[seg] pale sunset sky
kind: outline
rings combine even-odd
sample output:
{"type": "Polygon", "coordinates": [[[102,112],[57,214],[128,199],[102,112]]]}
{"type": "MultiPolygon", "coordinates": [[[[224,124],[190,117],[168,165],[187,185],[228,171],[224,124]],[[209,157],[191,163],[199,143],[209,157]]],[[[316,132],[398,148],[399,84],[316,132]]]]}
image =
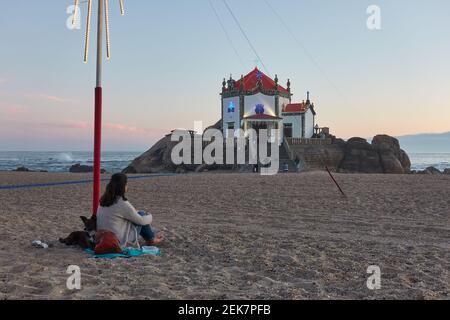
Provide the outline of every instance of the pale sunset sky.
{"type": "MultiPolygon", "coordinates": [[[[277,74],[282,85],[291,79],[294,103],[303,100],[308,89],[316,106],[318,125],[330,127],[333,134],[343,138],[358,136],[368,138],[383,132],[395,136],[418,133],[436,133],[450,131],[450,0],[267,0],[283,19],[284,25],[263,0],[227,0],[271,75],[277,74]],[[381,7],[381,30],[371,31],[366,27],[367,9],[371,4],[381,7]],[[290,35],[285,26],[292,30],[290,35]]],[[[185,1],[125,0],[126,16],[119,16],[119,0],[110,0],[112,59],[104,65],[103,87],[104,91],[104,150],[144,151],[165,134],[176,128],[193,128],[194,121],[202,120],[208,126],[220,119],[220,94],[222,79],[232,74],[236,78],[251,71],[257,65],[264,70],[221,0],[211,0],[238,52],[234,51],[215,15],[208,0],[185,1]]],[[[73,4],[72,0],[2,1],[0,16],[0,150],[71,151],[93,149],[93,91],[95,84],[95,12],[92,26],[89,64],[82,63],[86,4],[81,4],[82,26],[79,31],[66,28],[67,8],[73,4]]]]}

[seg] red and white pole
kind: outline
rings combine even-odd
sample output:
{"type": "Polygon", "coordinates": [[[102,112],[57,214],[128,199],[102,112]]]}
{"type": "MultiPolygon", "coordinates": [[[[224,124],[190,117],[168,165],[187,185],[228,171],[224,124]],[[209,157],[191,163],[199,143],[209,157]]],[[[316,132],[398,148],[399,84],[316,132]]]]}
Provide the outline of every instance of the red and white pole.
{"type": "Polygon", "coordinates": [[[97,60],[96,77],[95,100],[95,110],[94,114],[95,118],[94,123],[94,159],[93,194],[93,214],[96,216],[99,205],[100,196],[101,166],[101,150],[102,128],[102,60],[103,28],[103,19],[104,11],[103,0],[98,0],[98,11],[97,34],[97,60]]]}

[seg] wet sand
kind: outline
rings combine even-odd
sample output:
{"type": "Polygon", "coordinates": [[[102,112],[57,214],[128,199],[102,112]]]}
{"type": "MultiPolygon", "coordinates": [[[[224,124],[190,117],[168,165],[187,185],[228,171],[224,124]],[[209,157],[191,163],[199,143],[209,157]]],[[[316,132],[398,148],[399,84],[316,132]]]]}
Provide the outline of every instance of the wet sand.
{"type": "MultiPolygon", "coordinates": [[[[57,243],[57,239],[82,228],[79,216],[90,214],[91,185],[87,184],[0,191],[0,299],[450,299],[450,177],[417,175],[336,175],[348,197],[342,198],[327,174],[320,172],[302,174],[286,174],[268,177],[250,174],[208,174],[162,177],[130,181],[129,199],[136,208],[153,212],[156,228],[166,232],[166,241],[161,247],[163,256],[108,260],[93,260],[80,249],[67,247],[57,243]],[[79,265],[82,273],[82,289],[70,292],[66,287],[68,265],[79,265]],[[371,264],[381,267],[381,290],[372,291],[367,288],[367,269],[371,264]],[[52,248],[45,250],[32,247],[31,242],[37,239],[53,244],[52,248]]],[[[67,174],[0,172],[0,186],[85,179],[91,176],[67,174]]]]}

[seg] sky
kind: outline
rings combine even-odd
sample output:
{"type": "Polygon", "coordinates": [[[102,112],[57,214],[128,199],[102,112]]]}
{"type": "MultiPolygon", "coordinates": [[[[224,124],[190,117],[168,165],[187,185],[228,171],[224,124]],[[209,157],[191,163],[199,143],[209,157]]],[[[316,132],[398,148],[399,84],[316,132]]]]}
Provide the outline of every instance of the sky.
{"type": "MultiPolygon", "coordinates": [[[[283,85],[290,78],[294,102],[304,100],[308,89],[316,106],[318,125],[331,127],[331,132],[339,137],[370,137],[382,133],[396,136],[419,133],[450,132],[450,0],[267,0],[280,17],[281,21],[263,0],[227,0],[259,56],[259,61],[221,0],[210,0],[233,43],[228,41],[208,0],[184,1],[125,0],[126,16],[120,16],[118,0],[110,0],[110,13],[112,56],[104,65],[103,85],[104,95],[103,122],[104,150],[143,151],[174,128],[194,128],[194,121],[203,121],[206,127],[220,119],[220,94],[222,80],[232,74],[237,79],[257,66],[273,77],[276,73],[283,85]],[[381,10],[381,30],[367,29],[367,7],[377,5],[381,10]]],[[[88,65],[83,63],[84,22],[86,18],[86,4],[81,5],[81,30],[67,28],[68,10],[73,0],[15,0],[2,3],[0,20],[0,150],[76,151],[93,149],[93,98],[95,82],[95,22],[92,26],[90,58],[88,65]]]]}

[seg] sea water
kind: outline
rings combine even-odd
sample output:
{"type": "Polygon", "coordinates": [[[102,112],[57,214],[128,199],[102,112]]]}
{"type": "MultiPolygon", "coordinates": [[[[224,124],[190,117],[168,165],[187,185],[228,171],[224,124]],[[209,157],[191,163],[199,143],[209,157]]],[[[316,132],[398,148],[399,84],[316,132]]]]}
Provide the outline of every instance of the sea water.
{"type": "Polygon", "coordinates": [[[423,170],[429,167],[434,167],[442,171],[447,168],[450,168],[450,153],[410,153],[409,156],[412,164],[411,169],[414,170],[423,170]]]}
{"type": "MultiPolygon", "coordinates": [[[[93,152],[27,152],[0,151],[0,171],[9,171],[17,169],[19,167],[25,167],[33,171],[64,172],[69,172],[70,167],[75,164],[87,165],[92,166],[93,164],[93,152]]],[[[143,152],[102,152],[102,168],[111,173],[120,172],[130,164],[132,160],[139,156],[143,152]]]]}
{"type": "MultiPolygon", "coordinates": [[[[72,165],[79,163],[83,165],[93,165],[93,157],[92,152],[14,152],[10,151],[6,152],[0,151],[0,171],[8,171],[16,169],[19,167],[25,167],[33,171],[68,172],[72,165]]],[[[422,170],[428,167],[433,166],[442,171],[443,170],[450,167],[450,153],[409,153],[412,164],[412,170],[422,170]]],[[[108,172],[112,173],[121,171],[129,165],[133,159],[139,156],[143,152],[124,152],[117,151],[113,152],[102,152],[102,167],[108,172]]]]}

